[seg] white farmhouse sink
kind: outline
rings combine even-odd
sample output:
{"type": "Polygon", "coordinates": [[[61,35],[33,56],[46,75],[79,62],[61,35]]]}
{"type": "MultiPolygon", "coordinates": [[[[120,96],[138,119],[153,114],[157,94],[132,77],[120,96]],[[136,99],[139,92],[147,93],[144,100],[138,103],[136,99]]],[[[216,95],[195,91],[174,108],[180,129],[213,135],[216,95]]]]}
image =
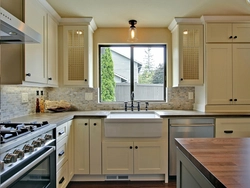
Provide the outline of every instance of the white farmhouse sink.
{"type": "Polygon", "coordinates": [[[159,115],[154,112],[145,112],[147,111],[141,112],[135,111],[133,112],[129,111],[126,112],[112,112],[104,119],[105,137],[161,137],[162,133],[162,124],[163,120],[159,115]]]}

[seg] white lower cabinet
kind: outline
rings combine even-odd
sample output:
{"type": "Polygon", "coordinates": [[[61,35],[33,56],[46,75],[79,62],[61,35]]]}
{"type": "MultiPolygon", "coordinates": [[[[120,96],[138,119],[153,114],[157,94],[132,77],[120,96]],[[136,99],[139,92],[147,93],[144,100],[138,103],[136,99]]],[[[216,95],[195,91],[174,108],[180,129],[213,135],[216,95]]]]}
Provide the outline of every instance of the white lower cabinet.
{"type": "Polygon", "coordinates": [[[216,122],[215,137],[220,138],[237,138],[246,137],[250,137],[250,118],[216,118],[216,122]]]}
{"type": "Polygon", "coordinates": [[[167,147],[165,147],[165,142],[102,142],[103,152],[103,174],[164,174],[166,170],[166,159],[165,159],[167,147]]]}
{"type": "Polygon", "coordinates": [[[102,122],[101,119],[86,119],[80,118],[78,119],[74,119],[74,170],[74,174],[101,174],[101,126],[102,122]]]}
{"type": "Polygon", "coordinates": [[[73,164],[72,155],[72,132],[70,132],[70,128],[72,127],[72,121],[69,121],[57,126],[56,131],[57,144],[56,145],[56,163],[57,175],[56,180],[57,188],[66,188],[66,187],[73,175],[72,174],[72,162],[73,164]]]}

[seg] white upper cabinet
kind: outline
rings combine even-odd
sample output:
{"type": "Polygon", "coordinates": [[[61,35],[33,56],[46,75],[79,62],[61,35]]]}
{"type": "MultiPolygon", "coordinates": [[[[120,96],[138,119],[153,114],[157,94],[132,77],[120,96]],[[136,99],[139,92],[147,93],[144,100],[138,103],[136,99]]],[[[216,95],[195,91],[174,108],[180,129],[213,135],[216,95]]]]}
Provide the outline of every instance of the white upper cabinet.
{"type": "Polygon", "coordinates": [[[196,19],[193,24],[192,22],[184,23],[188,21],[186,19],[180,23],[176,22],[176,25],[172,27],[170,24],[169,28],[172,33],[172,56],[173,78],[173,87],[184,86],[195,86],[203,84],[203,27],[202,23],[198,24],[196,19]]]}
{"type": "Polygon", "coordinates": [[[230,42],[228,43],[235,42],[250,42],[250,34],[249,36],[250,30],[250,24],[246,23],[207,23],[206,26],[206,42],[230,42]]]}
{"type": "Polygon", "coordinates": [[[84,26],[63,26],[63,69],[64,67],[63,75],[63,85],[70,85],[88,87],[93,87],[93,32],[89,25],[84,26]]]}
{"type": "Polygon", "coordinates": [[[57,29],[58,25],[56,21],[49,15],[45,8],[41,5],[38,0],[29,1],[31,0],[25,0],[25,23],[41,34],[42,38],[42,42],[37,44],[25,44],[25,75],[24,81],[35,83],[50,85],[58,85],[58,64],[57,59],[58,43],[57,45],[58,39],[58,33],[57,29]]]}

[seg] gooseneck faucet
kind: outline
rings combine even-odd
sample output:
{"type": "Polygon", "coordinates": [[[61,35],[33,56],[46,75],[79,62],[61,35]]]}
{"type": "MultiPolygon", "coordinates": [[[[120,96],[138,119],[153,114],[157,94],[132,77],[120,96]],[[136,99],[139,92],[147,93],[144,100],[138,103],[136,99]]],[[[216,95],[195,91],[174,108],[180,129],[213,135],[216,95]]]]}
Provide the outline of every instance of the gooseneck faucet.
{"type": "Polygon", "coordinates": [[[128,108],[131,108],[131,111],[134,111],[134,108],[137,108],[138,111],[140,111],[140,103],[138,100],[137,105],[138,106],[134,106],[134,101],[135,103],[134,98],[134,90],[131,94],[130,99],[132,100],[130,102],[131,104],[132,105],[128,106],[128,102],[124,102],[125,106],[125,110],[126,112],[128,108]]]}

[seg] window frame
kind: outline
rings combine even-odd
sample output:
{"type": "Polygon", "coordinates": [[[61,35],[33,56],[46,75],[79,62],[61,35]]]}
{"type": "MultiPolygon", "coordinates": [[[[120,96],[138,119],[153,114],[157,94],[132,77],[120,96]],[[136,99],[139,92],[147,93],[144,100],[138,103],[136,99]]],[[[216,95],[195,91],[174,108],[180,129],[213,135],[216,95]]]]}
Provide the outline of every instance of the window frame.
{"type": "MultiPolygon", "coordinates": [[[[163,93],[163,100],[141,100],[139,101],[156,102],[166,102],[167,98],[166,99],[167,93],[166,89],[167,83],[167,77],[168,77],[166,73],[167,73],[167,44],[150,44],[144,43],[146,44],[100,44],[98,45],[99,55],[98,54],[99,62],[99,94],[99,101],[102,103],[110,103],[112,102],[101,101],[101,59],[101,48],[104,47],[130,47],[130,56],[131,54],[130,61],[130,96],[134,90],[134,53],[133,48],[136,47],[163,47],[164,49],[164,54],[163,52],[164,59],[163,64],[164,70],[164,74],[163,93]]],[[[111,103],[118,103],[121,101],[114,101],[111,103]]]]}

